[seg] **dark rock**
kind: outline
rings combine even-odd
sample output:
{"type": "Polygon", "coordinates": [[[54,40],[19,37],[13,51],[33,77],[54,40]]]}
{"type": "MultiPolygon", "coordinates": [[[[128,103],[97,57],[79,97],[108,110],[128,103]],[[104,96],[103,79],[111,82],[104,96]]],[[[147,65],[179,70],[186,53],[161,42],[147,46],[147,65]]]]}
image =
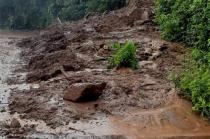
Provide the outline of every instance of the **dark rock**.
{"type": "Polygon", "coordinates": [[[13,128],[20,128],[21,127],[20,123],[17,119],[13,118],[10,124],[10,127],[13,128]]]}
{"type": "Polygon", "coordinates": [[[154,53],[153,54],[151,58],[149,59],[154,60],[155,60],[161,56],[162,54],[162,52],[158,51],[154,53]]]}
{"type": "Polygon", "coordinates": [[[59,109],[57,108],[59,107],[53,106],[51,107],[51,111],[55,111],[59,109]]]}
{"type": "Polygon", "coordinates": [[[158,49],[159,51],[163,51],[167,49],[168,49],[168,44],[164,44],[158,47],[158,49]]]}
{"type": "Polygon", "coordinates": [[[67,89],[64,95],[64,99],[67,100],[74,102],[86,102],[93,101],[97,100],[102,93],[106,86],[106,83],[95,84],[91,83],[77,83],[75,84],[74,84],[67,89]]]}
{"type": "Polygon", "coordinates": [[[4,108],[3,106],[0,110],[1,114],[2,113],[6,112],[5,106],[4,108]]]}

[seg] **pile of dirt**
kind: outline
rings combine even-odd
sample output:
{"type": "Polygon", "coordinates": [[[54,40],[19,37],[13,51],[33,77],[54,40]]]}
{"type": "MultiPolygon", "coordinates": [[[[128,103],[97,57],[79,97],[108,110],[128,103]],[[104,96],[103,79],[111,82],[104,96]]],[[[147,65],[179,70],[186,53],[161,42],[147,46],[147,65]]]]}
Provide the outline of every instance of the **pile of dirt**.
{"type": "Polygon", "coordinates": [[[49,30],[41,32],[39,36],[32,38],[24,39],[21,43],[17,44],[21,47],[24,47],[25,49],[22,54],[25,59],[27,60],[28,64],[29,73],[27,77],[28,82],[31,82],[39,80],[47,80],[61,73],[62,67],[66,71],[76,71],[84,68],[84,64],[81,59],[77,58],[77,57],[73,52],[68,49],[67,50],[68,42],[63,32],[59,27],[55,26],[49,30]]]}

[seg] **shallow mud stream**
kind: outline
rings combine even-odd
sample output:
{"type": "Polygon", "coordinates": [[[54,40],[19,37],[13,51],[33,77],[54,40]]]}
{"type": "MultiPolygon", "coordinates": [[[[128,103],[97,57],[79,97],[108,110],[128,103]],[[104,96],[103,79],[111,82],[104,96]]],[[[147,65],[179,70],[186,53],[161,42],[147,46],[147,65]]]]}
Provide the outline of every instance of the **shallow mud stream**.
{"type": "MultiPolygon", "coordinates": [[[[65,111],[75,111],[78,113],[90,113],[90,118],[81,118],[82,115],[75,118],[75,121],[71,121],[63,125],[59,125],[53,128],[41,118],[35,118],[25,117],[23,113],[19,114],[18,113],[10,114],[9,103],[10,93],[14,93],[18,90],[24,96],[25,91],[33,88],[35,89],[39,88],[40,84],[26,84],[25,77],[27,73],[25,69],[25,63],[21,58],[21,48],[16,47],[16,43],[22,38],[27,37],[32,34],[28,33],[0,31],[0,138],[38,138],[42,139],[46,138],[51,139],[127,139],[147,139],[160,138],[167,139],[171,138],[176,139],[210,139],[210,125],[198,115],[192,112],[190,103],[185,100],[180,99],[176,94],[176,90],[172,89],[167,92],[170,96],[164,105],[152,108],[147,108],[143,109],[135,106],[131,109],[131,107],[126,107],[123,114],[119,114],[119,112],[108,114],[105,112],[95,112],[94,106],[102,100],[98,102],[77,104],[63,101],[57,99],[56,94],[49,99],[45,100],[48,102],[43,102],[43,105],[48,105],[57,111],[56,115],[58,118],[54,121],[50,122],[57,122],[61,123],[66,120],[64,118],[67,116],[63,114],[60,109],[65,106],[65,111]],[[19,121],[21,126],[16,129],[10,127],[10,123],[13,118],[17,119],[19,121]]],[[[144,79],[145,85],[151,85],[157,82],[146,79],[146,74],[144,79]]],[[[45,99],[38,95],[37,97],[40,101],[45,99]]],[[[48,122],[51,119],[47,119],[48,122]]]]}

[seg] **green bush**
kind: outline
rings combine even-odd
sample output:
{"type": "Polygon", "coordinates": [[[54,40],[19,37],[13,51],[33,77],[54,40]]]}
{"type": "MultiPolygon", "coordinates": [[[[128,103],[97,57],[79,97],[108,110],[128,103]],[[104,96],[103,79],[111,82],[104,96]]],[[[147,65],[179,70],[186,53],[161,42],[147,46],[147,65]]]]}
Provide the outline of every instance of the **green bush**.
{"type": "Polygon", "coordinates": [[[209,0],[156,0],[156,22],[159,24],[161,32],[162,37],[168,40],[174,40],[184,42],[191,46],[194,46],[200,49],[208,51],[210,48],[208,44],[208,40],[210,39],[210,4],[209,0]]]}
{"type": "Polygon", "coordinates": [[[191,55],[189,59],[188,57],[186,64],[185,62],[185,67],[183,71],[179,76],[175,78],[174,82],[179,89],[183,92],[184,96],[192,100],[193,108],[196,111],[200,111],[202,115],[206,117],[210,120],[210,52],[206,53],[202,51],[196,49],[194,50],[193,50],[191,55]],[[204,58],[199,58],[202,57],[204,58]]]}
{"type": "Polygon", "coordinates": [[[112,68],[117,67],[117,68],[122,67],[129,67],[133,69],[137,69],[138,67],[138,62],[136,56],[136,45],[135,47],[134,43],[130,42],[126,42],[126,43],[122,45],[118,43],[113,44],[112,47],[113,52],[114,50],[114,54],[113,56],[109,58],[108,63],[108,68],[112,68]]]}
{"type": "Polygon", "coordinates": [[[206,117],[210,120],[210,1],[208,0],[156,0],[156,22],[159,24],[161,32],[161,36],[167,40],[183,42],[184,43],[195,48],[187,59],[185,59],[183,71],[177,75],[174,75],[173,80],[177,88],[184,92],[184,96],[192,100],[193,109],[202,113],[202,115],[206,117]]]}

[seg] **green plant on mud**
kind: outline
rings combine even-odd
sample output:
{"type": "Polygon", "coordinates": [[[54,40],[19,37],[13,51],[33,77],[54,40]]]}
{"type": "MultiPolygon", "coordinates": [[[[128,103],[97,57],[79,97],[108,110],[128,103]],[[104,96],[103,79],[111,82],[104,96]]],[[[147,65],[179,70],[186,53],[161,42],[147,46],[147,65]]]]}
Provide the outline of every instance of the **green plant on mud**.
{"type": "Polygon", "coordinates": [[[108,68],[112,68],[117,67],[117,68],[122,67],[128,67],[133,69],[137,69],[138,67],[138,62],[136,56],[136,47],[133,42],[126,42],[126,43],[121,45],[120,43],[114,43],[111,47],[111,48],[114,52],[114,54],[109,58],[108,63],[108,68]]]}

